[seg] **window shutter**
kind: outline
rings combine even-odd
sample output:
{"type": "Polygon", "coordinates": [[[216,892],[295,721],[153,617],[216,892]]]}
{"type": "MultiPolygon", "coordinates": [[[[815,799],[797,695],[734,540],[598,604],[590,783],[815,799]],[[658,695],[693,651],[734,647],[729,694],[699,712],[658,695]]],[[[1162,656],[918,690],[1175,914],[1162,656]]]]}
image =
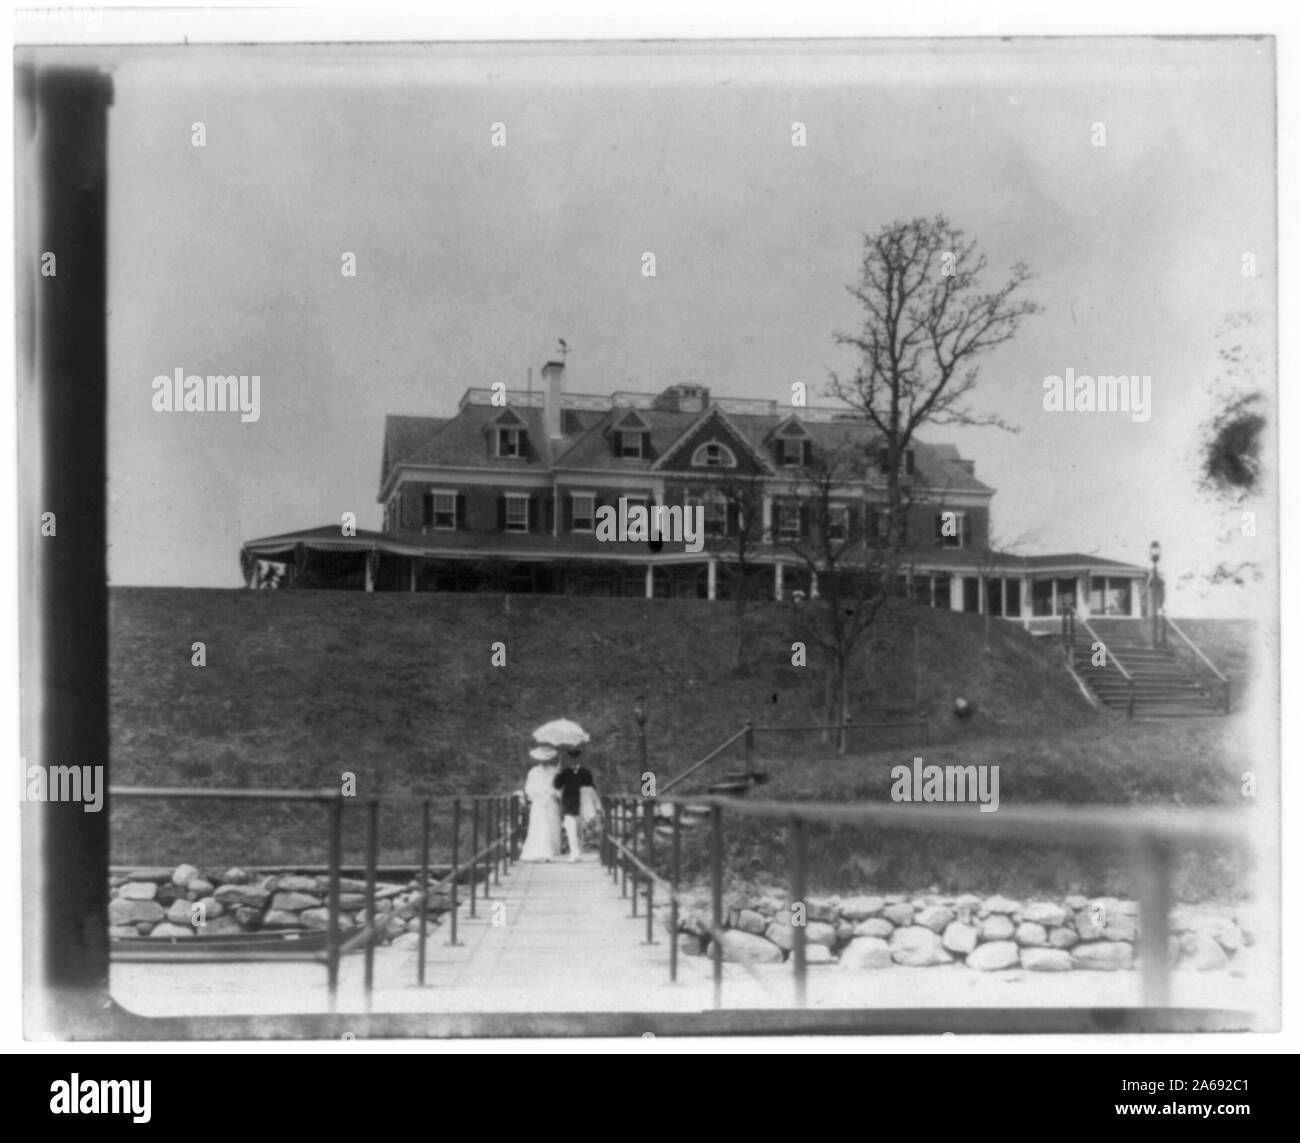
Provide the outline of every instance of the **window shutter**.
{"type": "Polygon", "coordinates": [[[781,505],[778,501],[773,501],[771,511],[771,536],[773,541],[779,540],[781,532],[781,505]]]}
{"type": "Polygon", "coordinates": [[[622,433],[616,430],[612,435],[612,452],[615,457],[622,457],[622,433]]]}
{"type": "Polygon", "coordinates": [[[503,532],[506,528],[506,507],[507,501],[505,495],[499,495],[497,499],[497,529],[503,532]]]}
{"type": "Polygon", "coordinates": [[[812,462],[812,445],[810,440],[805,440],[801,442],[801,462],[804,467],[810,467],[812,462]]]}
{"type": "Polygon", "coordinates": [[[943,513],[938,513],[935,517],[935,538],[938,543],[942,544],[947,540],[943,533],[943,513]]]}
{"type": "Polygon", "coordinates": [[[430,527],[433,523],[433,518],[434,500],[432,492],[427,491],[423,494],[422,513],[422,523],[424,527],[430,527]]]}
{"type": "Polygon", "coordinates": [[[878,451],[878,464],[881,471],[886,472],[890,471],[889,457],[890,455],[888,446],[881,446],[878,451]]]}
{"type": "Polygon", "coordinates": [[[730,536],[737,536],[740,532],[740,516],[739,505],[734,501],[728,501],[726,507],[726,533],[730,536]]]}
{"type": "Polygon", "coordinates": [[[913,475],[915,471],[915,459],[914,450],[910,448],[905,451],[905,473],[908,475],[913,475]]]}
{"type": "Polygon", "coordinates": [[[455,499],[455,523],[458,530],[464,527],[466,515],[466,494],[457,492],[455,499]]]}
{"type": "Polygon", "coordinates": [[[799,527],[799,533],[800,539],[808,535],[808,507],[805,505],[800,505],[798,509],[799,527]]]}

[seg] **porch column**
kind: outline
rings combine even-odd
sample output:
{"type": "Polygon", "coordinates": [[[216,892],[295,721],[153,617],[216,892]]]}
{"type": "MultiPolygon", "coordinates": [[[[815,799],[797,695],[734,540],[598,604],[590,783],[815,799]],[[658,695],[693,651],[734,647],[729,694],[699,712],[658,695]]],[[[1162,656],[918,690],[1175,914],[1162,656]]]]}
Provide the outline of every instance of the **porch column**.
{"type": "Polygon", "coordinates": [[[774,566],[774,599],[779,602],[783,600],[783,578],[784,564],[778,561],[774,566]]]}
{"type": "Polygon", "coordinates": [[[377,553],[372,551],[365,554],[365,592],[373,592],[375,585],[375,565],[377,562],[377,553]]]}
{"type": "Polygon", "coordinates": [[[1085,573],[1076,577],[1076,612],[1085,618],[1090,618],[1089,590],[1089,576],[1085,573]]]}
{"type": "Polygon", "coordinates": [[[717,582],[717,560],[710,558],[707,563],[707,596],[708,600],[712,601],[716,600],[717,582]]]}
{"type": "Polygon", "coordinates": [[[962,575],[950,575],[950,610],[960,612],[964,610],[964,584],[962,575]]]}
{"type": "Polygon", "coordinates": [[[416,592],[418,576],[417,570],[419,562],[416,558],[412,558],[408,561],[409,573],[409,586],[408,590],[412,593],[416,592]]]}
{"type": "Polygon", "coordinates": [[[1141,607],[1141,597],[1143,593],[1141,589],[1141,581],[1136,578],[1129,579],[1130,601],[1130,617],[1136,619],[1140,619],[1142,614],[1141,607]]]}
{"type": "Polygon", "coordinates": [[[650,599],[654,598],[654,565],[647,563],[645,570],[645,598],[650,599]]]}
{"type": "Polygon", "coordinates": [[[810,571],[810,585],[809,598],[814,599],[819,598],[818,576],[815,570],[810,571]]]}
{"type": "MultiPolygon", "coordinates": [[[[762,498],[762,542],[769,542],[771,537],[772,525],[772,499],[770,495],[764,494],[762,498]]],[[[776,598],[780,598],[779,590],[776,598]]]]}
{"type": "Polygon", "coordinates": [[[1032,578],[1028,574],[1020,576],[1020,619],[1027,630],[1032,616],[1032,578]]]}
{"type": "Polygon", "coordinates": [[[1058,594],[1057,579],[1053,576],[1051,580],[1052,593],[1051,598],[1051,613],[1054,618],[1060,614],[1058,600],[1058,594]]]}

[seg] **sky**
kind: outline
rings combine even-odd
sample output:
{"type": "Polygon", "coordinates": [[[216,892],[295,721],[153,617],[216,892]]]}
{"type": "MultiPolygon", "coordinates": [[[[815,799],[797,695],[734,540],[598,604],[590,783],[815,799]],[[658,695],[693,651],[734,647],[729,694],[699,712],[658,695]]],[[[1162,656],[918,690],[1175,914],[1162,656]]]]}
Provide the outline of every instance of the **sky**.
{"type": "MultiPolygon", "coordinates": [[[[992,488],[994,538],[1016,552],[1082,552],[1145,564],[1150,540],[1161,541],[1174,615],[1239,614],[1259,602],[1259,590],[1200,593],[1180,578],[1215,564],[1225,519],[1196,488],[1198,428],[1214,410],[1221,328],[1231,314],[1251,314],[1258,383],[1275,394],[1274,62],[1266,40],[1093,38],[728,45],[366,46],[115,49],[110,138],[110,577],[113,584],[239,587],[242,541],[357,516],[360,527],[375,529],[384,415],[450,415],[467,386],[522,386],[568,340],[567,388],[591,394],[698,382],[718,395],[789,400],[793,381],[816,393],[854,361],[832,336],[861,322],[847,288],[859,275],[863,236],[892,221],[942,213],[982,246],[991,289],[1021,260],[1035,273],[1027,294],[1043,307],[1014,341],[983,357],[973,406],[1019,426],[1021,432],[930,426],[921,439],[956,443],[992,488]],[[153,378],[175,372],[260,376],[261,416],[155,412],[153,378]],[[1044,411],[1043,379],[1065,373],[1150,375],[1152,416],[1044,411]],[[805,124],[806,146],[791,146],[793,123],[805,124]],[[356,276],[341,274],[343,253],[356,255],[356,276]],[[644,252],[655,253],[655,277],[642,276],[644,252]],[[492,146],[493,124],[505,124],[506,146],[492,146]],[[1254,254],[1257,276],[1242,275],[1243,254],[1254,254]]],[[[1231,553],[1275,564],[1275,503],[1263,496],[1256,539],[1234,539],[1231,553]]]]}

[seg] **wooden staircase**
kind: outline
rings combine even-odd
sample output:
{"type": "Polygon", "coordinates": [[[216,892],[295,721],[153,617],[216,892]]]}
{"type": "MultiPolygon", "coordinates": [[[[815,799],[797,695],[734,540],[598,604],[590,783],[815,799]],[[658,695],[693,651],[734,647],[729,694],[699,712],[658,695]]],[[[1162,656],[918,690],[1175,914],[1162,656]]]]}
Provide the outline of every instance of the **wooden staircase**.
{"type": "Polygon", "coordinates": [[[1094,640],[1093,634],[1080,629],[1073,644],[1072,667],[1102,704],[1138,719],[1209,717],[1224,713],[1221,698],[1168,647],[1151,647],[1139,631],[1102,633],[1094,640]],[[1093,641],[1099,641],[1105,646],[1105,666],[1094,665],[1093,641]]]}

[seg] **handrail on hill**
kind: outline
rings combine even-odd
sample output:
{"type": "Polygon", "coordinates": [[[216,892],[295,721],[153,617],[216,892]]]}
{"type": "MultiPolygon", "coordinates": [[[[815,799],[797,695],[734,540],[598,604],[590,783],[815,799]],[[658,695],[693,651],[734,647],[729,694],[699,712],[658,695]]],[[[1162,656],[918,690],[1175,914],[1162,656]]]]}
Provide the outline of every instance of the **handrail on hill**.
{"type": "Polygon", "coordinates": [[[1162,618],[1167,628],[1172,629],[1210,671],[1223,689],[1223,714],[1229,714],[1231,707],[1231,684],[1226,675],[1221,672],[1205,654],[1198,645],[1191,640],[1172,617],[1166,615],[1162,614],[1162,618]]]}
{"type": "Polygon", "coordinates": [[[1090,637],[1093,643],[1101,643],[1109,660],[1118,670],[1127,683],[1127,693],[1126,716],[1130,719],[1134,717],[1135,699],[1134,678],[1123,665],[1120,659],[1105,641],[1096,633],[1087,617],[1079,616],[1079,620],[1090,637]]]}
{"type": "MultiPolygon", "coordinates": [[[[1124,807],[1040,805],[1009,807],[990,815],[955,806],[936,807],[882,803],[862,805],[742,801],[725,796],[643,798],[626,796],[606,797],[601,846],[602,861],[617,881],[622,876],[623,896],[632,881],[632,915],[637,916],[637,880],[646,882],[646,943],[653,943],[654,892],[657,887],[667,894],[670,906],[670,980],[677,978],[681,859],[681,813],[673,812],[669,879],[665,880],[653,867],[655,802],[709,808],[711,918],[701,926],[710,935],[715,1009],[722,1005],[723,871],[723,815],[729,813],[785,822],[790,879],[790,904],[807,898],[807,825],[814,823],[853,825],[881,830],[917,830],[1090,849],[1116,847],[1129,853],[1138,889],[1139,921],[1138,950],[1145,1007],[1169,1006],[1168,942],[1173,857],[1177,849],[1242,847],[1248,844],[1247,821],[1240,812],[1220,810],[1165,811],[1124,807]],[[637,836],[643,832],[645,849],[643,861],[637,836]]],[[[807,1005],[806,926],[791,924],[796,1005],[807,1005]]]]}
{"type": "MultiPolygon", "coordinates": [[[[292,949],[259,951],[210,949],[206,959],[226,961],[253,960],[304,961],[326,965],[331,1011],[336,1011],[341,956],[363,947],[365,952],[364,986],[367,1006],[373,994],[374,950],[381,935],[376,908],[379,837],[379,809],[382,803],[410,806],[410,795],[373,795],[352,798],[335,789],[302,790],[114,786],[109,789],[110,799],[206,800],[308,802],[329,806],[329,836],[326,947],[322,952],[303,953],[292,949]],[[363,924],[345,937],[341,931],[341,886],[343,813],[348,802],[364,802],[367,814],[363,924]]],[[[409,903],[416,905],[419,919],[418,984],[425,984],[429,897],[450,885],[450,944],[456,945],[461,870],[469,871],[470,915],[476,917],[480,875],[483,899],[489,899],[493,882],[499,885],[503,869],[516,858],[516,840],[521,829],[518,796],[497,795],[422,797],[419,890],[409,903]],[[450,872],[442,880],[430,885],[430,810],[433,803],[450,803],[452,815],[450,872]],[[471,804],[471,855],[463,860],[459,855],[462,801],[471,804]],[[486,843],[479,845],[481,823],[486,843]]],[[[184,949],[160,944],[156,950],[134,950],[124,959],[169,962],[196,959],[184,949]]]]}

